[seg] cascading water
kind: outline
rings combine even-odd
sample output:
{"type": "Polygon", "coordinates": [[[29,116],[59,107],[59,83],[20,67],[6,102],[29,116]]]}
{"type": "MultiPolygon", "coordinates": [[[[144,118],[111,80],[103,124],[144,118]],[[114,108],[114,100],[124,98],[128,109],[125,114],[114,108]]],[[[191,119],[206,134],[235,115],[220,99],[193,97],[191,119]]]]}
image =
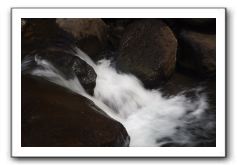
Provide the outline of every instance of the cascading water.
{"type": "MultiPolygon", "coordinates": [[[[68,80],[48,61],[36,57],[32,59],[38,66],[30,72],[33,75],[44,77],[50,81],[69,89],[90,99],[99,107],[106,112],[109,116],[122,123],[126,129],[131,139],[130,146],[192,146],[213,145],[215,142],[215,114],[207,112],[208,105],[206,96],[200,92],[201,88],[195,89],[197,99],[193,100],[189,99],[183,94],[171,97],[163,97],[161,92],[158,90],[148,90],[144,88],[142,84],[135,76],[117,72],[115,68],[112,67],[109,60],[101,60],[96,64],[84,53],[78,49],[76,56],[78,56],[92,66],[97,74],[96,84],[93,97],[87,94],[76,77],[72,79],[68,80]]],[[[24,68],[30,63],[29,60],[24,60],[21,67],[24,68]]]]}

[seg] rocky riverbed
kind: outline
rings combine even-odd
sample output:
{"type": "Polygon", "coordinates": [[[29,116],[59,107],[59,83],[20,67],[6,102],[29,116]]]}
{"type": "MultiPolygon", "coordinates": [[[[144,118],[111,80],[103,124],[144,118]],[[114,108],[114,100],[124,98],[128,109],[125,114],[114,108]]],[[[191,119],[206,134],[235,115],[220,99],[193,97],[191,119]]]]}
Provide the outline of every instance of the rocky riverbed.
{"type": "MultiPolygon", "coordinates": [[[[157,90],[162,93],[162,98],[168,98],[182,94],[192,101],[197,100],[200,93],[204,93],[208,104],[202,122],[209,125],[208,129],[195,118],[191,124],[195,127],[189,126],[181,128],[172,135],[178,137],[179,142],[183,131],[193,141],[198,141],[194,143],[189,142],[177,143],[177,138],[162,137],[156,140],[162,146],[215,146],[215,129],[216,71],[216,50],[215,19],[108,19],[101,19],[97,18],[89,19],[63,19],[22,19],[22,101],[22,146],[51,146],[74,147],[97,146],[129,146],[132,142],[129,134],[132,130],[127,130],[125,122],[114,119],[82,93],[87,93],[91,97],[96,97],[95,88],[98,95],[98,81],[103,79],[95,65],[101,60],[110,60],[111,65],[117,73],[135,76],[141,84],[141,88],[148,91],[157,90]],[[78,55],[78,50],[82,51],[94,61],[93,65],[78,55]],[[199,94],[192,89],[202,88],[199,94]],[[74,87],[67,85],[68,81],[73,82],[74,87]],[[82,85],[78,91],[72,90],[77,88],[82,85]],[[42,70],[46,77],[40,72],[36,70],[42,70]],[[164,139],[169,142],[163,144],[164,139]],[[62,78],[54,75],[59,74],[62,78]],[[54,82],[48,81],[54,79],[54,82]]],[[[110,101],[103,101],[107,106],[111,106],[110,101]]],[[[112,106],[117,106],[116,101],[112,106]]]]}

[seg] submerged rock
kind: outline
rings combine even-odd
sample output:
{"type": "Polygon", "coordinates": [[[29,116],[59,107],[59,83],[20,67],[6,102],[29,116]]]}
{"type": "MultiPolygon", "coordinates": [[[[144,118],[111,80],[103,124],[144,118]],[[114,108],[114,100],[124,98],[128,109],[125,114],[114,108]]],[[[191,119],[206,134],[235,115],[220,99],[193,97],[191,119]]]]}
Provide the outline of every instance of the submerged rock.
{"type": "Polygon", "coordinates": [[[117,61],[117,66],[122,72],[131,73],[138,77],[144,84],[148,88],[156,87],[164,81],[169,78],[175,69],[176,59],[177,42],[175,37],[173,33],[169,27],[165,23],[158,19],[142,19],[144,20],[139,20],[128,25],[123,36],[121,40],[120,48],[120,52],[117,61]]]}
{"type": "Polygon", "coordinates": [[[179,66],[180,66],[188,70],[198,73],[200,76],[205,77],[215,77],[216,71],[216,35],[214,34],[207,34],[191,31],[183,30],[179,35],[179,45],[178,62],[179,66]]]}
{"type": "Polygon", "coordinates": [[[117,146],[128,146],[129,142],[129,137],[123,125],[109,117],[91,101],[84,97],[74,93],[62,87],[56,85],[41,78],[30,76],[22,76],[22,97],[21,108],[22,112],[21,121],[21,142],[23,147],[94,147],[117,146]]]}

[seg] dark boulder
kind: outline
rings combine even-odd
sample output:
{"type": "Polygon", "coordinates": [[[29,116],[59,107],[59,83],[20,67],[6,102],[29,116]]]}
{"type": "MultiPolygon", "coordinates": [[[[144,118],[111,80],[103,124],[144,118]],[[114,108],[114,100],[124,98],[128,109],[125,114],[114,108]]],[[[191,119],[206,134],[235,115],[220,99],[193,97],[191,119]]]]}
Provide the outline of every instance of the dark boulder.
{"type": "Polygon", "coordinates": [[[104,50],[107,45],[107,26],[103,21],[102,19],[96,18],[91,18],[87,19],[83,18],[62,18],[64,19],[58,18],[60,19],[56,19],[56,23],[58,24],[60,28],[73,35],[77,42],[78,47],[87,54],[93,59],[102,51],[104,50]]]}
{"type": "Polygon", "coordinates": [[[162,21],[158,19],[142,19],[134,22],[128,25],[123,36],[121,40],[120,48],[120,52],[117,59],[117,66],[122,72],[131,73],[138,77],[143,82],[146,87],[151,88],[156,87],[170,77],[174,70],[175,69],[176,59],[177,42],[175,37],[173,33],[169,27],[162,21]]]}
{"type": "Polygon", "coordinates": [[[183,30],[179,35],[179,41],[178,62],[179,66],[187,70],[194,72],[198,74],[202,77],[215,77],[216,71],[216,35],[214,34],[208,34],[200,33],[192,31],[183,30]]]}
{"type": "Polygon", "coordinates": [[[64,88],[37,77],[27,76],[23,76],[22,79],[21,118],[21,143],[22,147],[94,147],[117,146],[128,146],[129,142],[129,137],[123,125],[108,116],[91,101],[84,97],[74,93],[64,88]]]}

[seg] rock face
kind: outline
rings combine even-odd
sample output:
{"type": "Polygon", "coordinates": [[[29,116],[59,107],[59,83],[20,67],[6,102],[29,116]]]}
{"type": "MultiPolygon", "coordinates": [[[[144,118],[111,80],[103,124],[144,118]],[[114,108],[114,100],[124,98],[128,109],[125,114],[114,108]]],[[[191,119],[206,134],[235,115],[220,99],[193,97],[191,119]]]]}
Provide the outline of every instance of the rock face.
{"type": "Polygon", "coordinates": [[[75,55],[74,47],[76,47],[76,41],[74,37],[61,29],[58,26],[55,22],[55,19],[30,19],[24,20],[25,24],[22,30],[22,60],[27,56],[29,57],[37,55],[39,58],[47,60],[53,64],[57,68],[62,72],[67,79],[72,79],[75,75],[79,79],[82,85],[89,94],[93,95],[94,88],[96,83],[96,74],[93,68],[85,62],[75,55]]]}
{"type": "Polygon", "coordinates": [[[96,18],[84,19],[82,18],[78,19],[72,18],[74,19],[56,19],[56,23],[60,26],[59,27],[71,34],[77,39],[78,45],[80,48],[92,58],[102,51],[106,46],[107,42],[107,36],[106,31],[107,33],[107,27],[105,23],[100,19],[96,18]]]}
{"type": "Polygon", "coordinates": [[[138,77],[142,81],[146,87],[150,88],[158,86],[160,83],[170,77],[173,72],[175,68],[176,58],[177,42],[175,37],[169,27],[165,23],[158,19],[145,19],[143,20],[139,20],[135,22],[128,25],[122,38],[120,46],[120,51],[119,55],[117,59],[117,66],[122,72],[131,73],[138,77]]]}
{"type": "Polygon", "coordinates": [[[27,76],[23,76],[22,79],[22,101],[22,115],[21,119],[22,139],[22,147],[85,147],[120,146],[128,146],[129,142],[129,137],[124,127],[118,122],[110,118],[97,107],[95,106],[93,102],[82,96],[71,92],[66,89],[39,78],[27,76]]]}
{"type": "Polygon", "coordinates": [[[197,73],[203,77],[215,77],[216,67],[216,35],[214,34],[208,34],[200,33],[192,31],[183,30],[180,34],[179,37],[179,47],[180,45],[178,56],[178,64],[182,67],[188,70],[193,71],[197,73]]]}

